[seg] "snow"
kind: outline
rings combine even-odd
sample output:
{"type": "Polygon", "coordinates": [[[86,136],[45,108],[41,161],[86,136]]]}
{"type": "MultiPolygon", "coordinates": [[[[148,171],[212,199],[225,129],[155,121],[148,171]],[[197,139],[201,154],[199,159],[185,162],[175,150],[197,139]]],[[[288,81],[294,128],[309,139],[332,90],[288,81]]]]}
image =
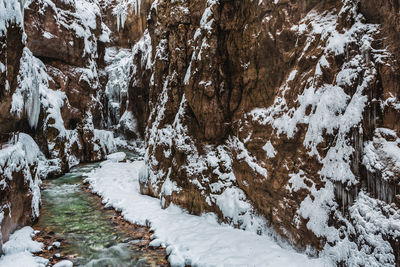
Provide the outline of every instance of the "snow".
{"type": "Polygon", "coordinates": [[[23,28],[23,18],[19,2],[15,0],[0,0],[0,37],[5,36],[7,32],[7,29],[10,25],[15,24],[19,26],[21,28],[23,28]]]}
{"type": "Polygon", "coordinates": [[[52,266],[55,267],[72,267],[73,265],[74,264],[70,261],[66,260],[63,260],[59,262],[52,266]]]}
{"type": "Polygon", "coordinates": [[[126,160],[126,154],[123,152],[118,152],[116,153],[112,153],[114,154],[107,155],[107,160],[111,161],[112,162],[120,162],[126,160]]]}
{"type": "Polygon", "coordinates": [[[13,233],[10,237],[8,242],[3,245],[3,249],[4,255],[0,259],[0,267],[7,267],[11,266],[16,267],[44,267],[48,265],[48,260],[40,257],[33,256],[32,253],[39,252],[43,249],[43,244],[32,240],[34,235],[34,231],[31,227],[27,226],[13,233]]]}
{"type": "MultiPolygon", "coordinates": [[[[131,163],[116,163],[108,161],[99,168],[88,174],[85,181],[89,182],[91,190],[100,195],[107,207],[112,207],[122,212],[123,217],[133,223],[148,225],[155,231],[150,245],[157,246],[161,245],[167,247],[168,259],[172,266],[184,266],[188,264],[194,266],[224,266],[228,265],[245,266],[323,266],[326,262],[321,259],[311,259],[288,248],[281,248],[271,237],[264,235],[260,236],[250,231],[245,231],[219,224],[215,215],[211,214],[204,214],[200,216],[191,215],[172,204],[166,209],[161,208],[159,200],[139,194],[139,174],[145,167],[144,161],[138,161],[131,163]]],[[[228,190],[220,198],[228,198],[236,192],[228,190]]],[[[234,207],[226,206],[227,212],[235,212],[231,211],[234,207]]]]}
{"type": "Polygon", "coordinates": [[[32,217],[37,218],[39,214],[40,196],[40,189],[41,181],[39,175],[39,170],[36,172],[34,177],[32,177],[31,169],[40,159],[44,160],[44,156],[35,142],[29,135],[20,132],[19,137],[19,141],[14,145],[8,146],[0,151],[0,185],[3,189],[8,186],[8,180],[13,180],[13,173],[23,171],[25,178],[25,182],[29,184],[30,192],[28,193],[32,194],[32,217]]]}
{"type": "Polygon", "coordinates": [[[119,122],[119,127],[126,129],[130,131],[138,134],[137,126],[137,122],[134,116],[131,111],[125,111],[121,118],[119,122]]]}
{"type": "Polygon", "coordinates": [[[36,241],[33,241],[32,238],[34,235],[34,231],[31,227],[27,226],[17,231],[13,234],[10,236],[9,241],[4,244],[3,246],[3,250],[4,254],[8,255],[9,254],[13,254],[26,251],[33,253],[42,251],[43,245],[43,244],[36,241]]]}
{"type": "Polygon", "coordinates": [[[373,140],[364,143],[364,150],[363,163],[370,172],[374,173],[379,172],[384,180],[390,180],[395,178],[396,173],[400,173],[400,138],[398,138],[396,132],[392,130],[384,128],[376,128],[375,133],[373,140]]]}
{"type": "Polygon", "coordinates": [[[214,0],[208,0],[207,2],[207,6],[204,12],[203,13],[200,23],[200,28],[202,29],[210,32],[212,30],[212,26],[213,22],[214,22],[212,9],[214,5],[218,4],[218,1],[214,0]]]}
{"type": "Polygon", "coordinates": [[[380,266],[393,266],[394,260],[393,250],[389,242],[383,236],[390,236],[394,239],[400,238],[400,211],[392,206],[371,197],[368,194],[361,192],[355,204],[350,209],[351,218],[354,220],[355,227],[358,233],[357,237],[361,245],[360,256],[357,258],[359,266],[372,266],[376,264],[376,259],[378,259],[380,266]],[[374,249],[374,252],[371,256],[371,245],[374,249]]]}
{"type": "Polygon", "coordinates": [[[48,80],[50,79],[42,62],[34,57],[28,48],[24,48],[20,63],[20,71],[18,77],[18,86],[12,97],[12,104],[10,112],[20,118],[23,113],[28,117],[30,127],[35,128],[37,127],[40,111],[40,92],[48,87],[48,80]]]}
{"type": "Polygon", "coordinates": [[[45,37],[47,39],[52,39],[56,37],[50,33],[46,31],[43,32],[43,37],[45,37]]]}
{"type": "Polygon", "coordinates": [[[277,153],[272,144],[269,140],[263,147],[263,150],[266,151],[267,157],[270,158],[274,158],[277,153]]]}
{"type": "Polygon", "coordinates": [[[244,192],[235,188],[228,188],[223,191],[223,193],[215,197],[216,199],[216,203],[221,210],[225,217],[226,216],[232,218],[233,223],[237,224],[240,219],[238,215],[244,213],[252,208],[250,203],[246,202],[246,196],[244,192]]]}

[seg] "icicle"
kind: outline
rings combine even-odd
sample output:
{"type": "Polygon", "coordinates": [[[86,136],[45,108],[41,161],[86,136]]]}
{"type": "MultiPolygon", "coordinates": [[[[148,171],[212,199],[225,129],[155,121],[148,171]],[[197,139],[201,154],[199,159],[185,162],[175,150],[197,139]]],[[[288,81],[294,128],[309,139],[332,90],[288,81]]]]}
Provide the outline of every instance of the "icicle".
{"type": "Polygon", "coordinates": [[[127,16],[132,10],[134,7],[134,11],[136,16],[140,16],[141,8],[141,0],[134,0],[133,2],[129,2],[125,0],[126,1],[121,1],[118,5],[114,10],[114,13],[117,17],[117,30],[119,31],[124,28],[127,16]]]}
{"type": "Polygon", "coordinates": [[[125,12],[121,14],[121,24],[122,30],[124,28],[126,19],[126,13],[125,12]]]}
{"type": "Polygon", "coordinates": [[[39,90],[39,86],[37,80],[35,83],[35,88],[31,88],[33,89],[29,92],[28,98],[25,104],[25,111],[28,117],[29,124],[31,128],[35,128],[37,127],[40,111],[40,107],[39,90]]]}
{"type": "Polygon", "coordinates": [[[119,33],[120,27],[120,14],[117,14],[117,29],[119,33]]]}

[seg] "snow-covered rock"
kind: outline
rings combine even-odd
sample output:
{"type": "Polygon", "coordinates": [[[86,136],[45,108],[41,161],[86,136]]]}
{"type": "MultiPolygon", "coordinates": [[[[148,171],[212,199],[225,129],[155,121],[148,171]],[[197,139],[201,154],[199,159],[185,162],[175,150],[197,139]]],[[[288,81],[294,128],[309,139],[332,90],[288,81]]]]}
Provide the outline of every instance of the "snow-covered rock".
{"type": "Polygon", "coordinates": [[[140,180],[142,192],[160,198],[163,208],[174,202],[195,214],[212,211],[223,221],[244,229],[260,232],[266,231],[268,225],[292,244],[312,255],[328,255],[334,265],[341,261],[351,265],[389,265],[399,264],[398,240],[392,231],[373,232],[361,219],[357,221],[349,215],[352,208],[359,203],[363,194],[383,200],[392,205],[398,204],[398,185],[399,87],[399,48],[397,39],[392,32],[400,26],[396,18],[398,10],[387,1],[381,1],[376,9],[367,1],[346,0],[324,1],[164,1],[160,0],[153,3],[148,23],[152,49],[152,62],[149,97],[150,114],[146,136],[147,148],[145,157],[148,167],[140,180]],[[392,245],[392,249],[378,242],[380,233],[392,245]],[[383,134],[381,128],[389,129],[383,134]]]}
{"type": "Polygon", "coordinates": [[[39,216],[40,194],[41,177],[38,175],[41,173],[39,160],[45,161],[45,158],[35,141],[28,135],[21,133],[14,138],[19,138],[18,142],[14,145],[10,144],[5,146],[0,152],[0,229],[3,236],[0,235],[0,246],[4,240],[7,240],[9,236],[16,228],[33,221],[39,216]]]}
{"type": "Polygon", "coordinates": [[[33,256],[32,252],[33,253],[40,252],[43,248],[43,244],[32,240],[34,235],[34,231],[31,227],[27,226],[12,234],[9,240],[4,244],[3,249],[4,254],[0,258],[0,266],[3,267],[13,266],[18,267],[44,267],[48,265],[48,260],[41,257],[33,256]]]}
{"type": "Polygon", "coordinates": [[[70,261],[66,260],[63,260],[59,262],[52,266],[55,267],[72,267],[73,265],[74,264],[70,261]]]}
{"type": "Polygon", "coordinates": [[[121,162],[126,160],[126,154],[123,152],[119,152],[115,153],[112,154],[108,155],[107,156],[107,160],[114,162],[121,162]]]}

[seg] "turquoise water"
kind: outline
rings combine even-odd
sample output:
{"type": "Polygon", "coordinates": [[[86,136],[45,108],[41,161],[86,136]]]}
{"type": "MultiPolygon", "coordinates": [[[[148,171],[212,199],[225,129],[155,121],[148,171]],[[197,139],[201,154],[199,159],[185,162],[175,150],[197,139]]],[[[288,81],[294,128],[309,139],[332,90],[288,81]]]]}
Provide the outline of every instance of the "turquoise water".
{"type": "Polygon", "coordinates": [[[55,232],[55,237],[64,240],[62,243],[62,252],[67,255],[76,255],[72,260],[75,266],[156,266],[159,260],[166,257],[159,252],[145,252],[141,251],[137,244],[141,240],[134,240],[131,234],[116,227],[112,220],[115,215],[115,211],[105,210],[99,205],[99,201],[91,194],[85,191],[82,186],[83,174],[89,172],[100,165],[98,162],[91,164],[85,164],[78,167],[74,168],[70,172],[59,178],[52,180],[48,180],[44,182],[45,189],[42,192],[42,205],[41,214],[35,228],[43,229],[47,229],[55,232]]]}

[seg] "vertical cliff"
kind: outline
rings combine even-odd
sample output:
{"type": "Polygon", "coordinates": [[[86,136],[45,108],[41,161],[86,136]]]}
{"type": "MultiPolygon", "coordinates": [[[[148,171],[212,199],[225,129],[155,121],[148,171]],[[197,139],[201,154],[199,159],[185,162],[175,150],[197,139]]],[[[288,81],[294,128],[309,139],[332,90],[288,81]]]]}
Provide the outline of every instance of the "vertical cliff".
{"type": "Polygon", "coordinates": [[[0,4],[1,8],[0,19],[0,115],[0,131],[3,132],[13,128],[16,123],[17,123],[10,112],[12,103],[12,96],[18,85],[17,79],[19,71],[19,62],[22,55],[22,51],[24,46],[23,41],[23,27],[22,22],[23,20],[20,6],[18,2],[14,1],[1,1],[0,4]]]}
{"type": "Polygon", "coordinates": [[[373,8],[374,4],[367,1],[179,1],[172,2],[159,0],[154,3],[149,15],[148,26],[152,49],[152,76],[150,80],[149,100],[150,114],[148,125],[146,159],[149,165],[148,176],[142,179],[142,191],[160,198],[165,207],[174,202],[196,214],[210,211],[218,213],[221,220],[237,226],[262,232],[269,226],[295,246],[312,254],[334,255],[335,261],[361,265],[376,264],[399,264],[397,249],[398,225],[393,221],[397,217],[398,129],[397,125],[398,77],[397,26],[398,5],[396,1],[383,1],[381,9],[373,8]]]}

